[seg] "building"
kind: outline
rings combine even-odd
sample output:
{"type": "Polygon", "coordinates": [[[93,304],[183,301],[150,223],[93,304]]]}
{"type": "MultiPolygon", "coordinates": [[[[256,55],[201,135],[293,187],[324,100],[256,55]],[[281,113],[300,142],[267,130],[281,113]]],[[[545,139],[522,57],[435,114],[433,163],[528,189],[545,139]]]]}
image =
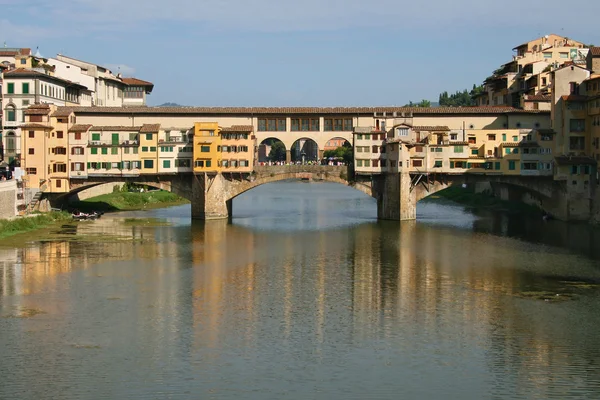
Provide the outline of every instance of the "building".
{"type": "Polygon", "coordinates": [[[217,122],[196,122],[194,125],[193,158],[194,163],[193,168],[194,173],[205,172],[215,173],[221,171],[221,153],[220,155],[221,145],[220,129],[217,122]]]}
{"type": "Polygon", "coordinates": [[[565,64],[573,64],[585,66],[589,50],[583,43],[558,35],[550,34],[519,45],[513,49],[516,53],[509,62],[502,65],[489,76],[484,82],[484,91],[477,99],[477,104],[481,106],[488,105],[504,105],[523,108],[546,109],[550,108],[550,99],[546,97],[536,97],[532,98],[529,96],[548,96],[552,90],[551,71],[565,64]]]}

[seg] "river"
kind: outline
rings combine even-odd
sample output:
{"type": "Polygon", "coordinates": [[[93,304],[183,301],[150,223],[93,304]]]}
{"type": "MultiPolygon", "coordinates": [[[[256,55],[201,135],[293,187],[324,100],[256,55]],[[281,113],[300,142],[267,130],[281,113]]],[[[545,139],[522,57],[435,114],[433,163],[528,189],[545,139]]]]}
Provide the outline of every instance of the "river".
{"type": "Polygon", "coordinates": [[[600,232],[587,226],[465,211],[461,206],[432,202],[419,203],[417,222],[377,222],[375,200],[338,184],[283,182],[261,186],[234,199],[232,221],[190,222],[190,205],[156,210],[110,214],[96,221],[67,224],[42,236],[26,235],[21,246],[0,246],[0,399],[562,399],[600,398],[600,232]]]}

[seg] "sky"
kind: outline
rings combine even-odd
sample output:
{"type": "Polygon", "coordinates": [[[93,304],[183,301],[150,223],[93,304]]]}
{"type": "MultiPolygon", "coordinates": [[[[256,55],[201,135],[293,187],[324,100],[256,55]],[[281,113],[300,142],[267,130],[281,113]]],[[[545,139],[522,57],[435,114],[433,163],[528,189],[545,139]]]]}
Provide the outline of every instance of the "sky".
{"type": "Polygon", "coordinates": [[[58,53],[106,66],[116,72],[153,82],[155,87],[148,100],[150,106],[170,102],[193,106],[396,106],[423,99],[437,101],[440,92],[462,90],[480,83],[498,67],[512,58],[512,47],[552,32],[589,44],[600,45],[600,31],[597,27],[600,4],[599,0],[580,0],[573,3],[555,0],[506,0],[502,2],[479,0],[436,0],[420,1],[390,0],[160,0],[0,0],[0,46],[38,48],[43,57],[53,57],[58,53]]]}

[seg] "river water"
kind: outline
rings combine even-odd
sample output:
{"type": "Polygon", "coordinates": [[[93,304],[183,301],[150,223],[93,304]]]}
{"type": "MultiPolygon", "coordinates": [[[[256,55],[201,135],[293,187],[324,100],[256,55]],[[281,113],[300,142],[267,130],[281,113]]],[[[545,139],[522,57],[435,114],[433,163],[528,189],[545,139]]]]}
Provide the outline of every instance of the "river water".
{"type": "Polygon", "coordinates": [[[569,399],[600,398],[600,234],[587,226],[494,214],[477,215],[454,205],[426,202],[419,204],[417,222],[377,222],[375,201],[352,189],[336,184],[285,182],[261,186],[235,199],[233,222],[190,223],[190,206],[106,215],[98,221],[66,224],[45,237],[26,235],[22,247],[0,246],[0,399],[569,399]]]}

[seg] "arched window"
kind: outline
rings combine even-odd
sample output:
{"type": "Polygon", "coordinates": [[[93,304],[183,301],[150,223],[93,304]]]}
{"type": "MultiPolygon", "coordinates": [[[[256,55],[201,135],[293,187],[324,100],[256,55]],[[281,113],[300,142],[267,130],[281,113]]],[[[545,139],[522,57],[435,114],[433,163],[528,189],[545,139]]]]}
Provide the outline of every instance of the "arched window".
{"type": "Polygon", "coordinates": [[[5,112],[7,121],[16,121],[16,109],[14,105],[7,105],[5,112]]]}
{"type": "Polygon", "coordinates": [[[7,153],[14,153],[16,150],[16,140],[15,133],[11,131],[7,133],[6,138],[6,149],[7,153]]]}

